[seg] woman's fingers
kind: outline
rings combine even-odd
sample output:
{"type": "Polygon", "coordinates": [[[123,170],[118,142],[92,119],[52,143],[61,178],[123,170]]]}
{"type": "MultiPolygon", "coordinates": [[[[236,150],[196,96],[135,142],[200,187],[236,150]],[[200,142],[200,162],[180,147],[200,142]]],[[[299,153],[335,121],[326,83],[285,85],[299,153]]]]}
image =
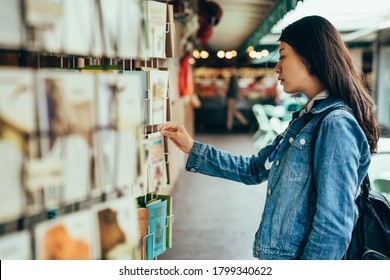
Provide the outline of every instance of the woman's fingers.
{"type": "Polygon", "coordinates": [[[160,132],[163,134],[169,132],[177,132],[179,128],[179,125],[173,124],[167,124],[162,127],[161,126],[160,132]]]}
{"type": "Polygon", "coordinates": [[[183,126],[175,124],[168,124],[163,126],[160,130],[161,134],[167,137],[180,149],[187,154],[190,153],[194,142],[190,135],[187,132],[183,126]]]}
{"type": "Polygon", "coordinates": [[[170,137],[170,138],[175,136],[177,133],[178,132],[173,132],[166,130],[162,131],[160,131],[163,136],[170,137]]]}

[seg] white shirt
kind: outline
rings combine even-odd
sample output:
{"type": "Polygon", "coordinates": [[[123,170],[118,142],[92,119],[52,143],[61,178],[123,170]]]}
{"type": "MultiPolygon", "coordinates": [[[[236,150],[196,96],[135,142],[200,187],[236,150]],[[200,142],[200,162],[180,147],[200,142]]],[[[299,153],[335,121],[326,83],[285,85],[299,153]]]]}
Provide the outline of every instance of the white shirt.
{"type": "Polygon", "coordinates": [[[326,90],[324,90],[319,93],[307,103],[303,110],[300,111],[299,116],[299,117],[303,115],[304,113],[308,112],[312,108],[315,101],[317,100],[321,100],[326,98],[330,95],[329,94],[326,90]]]}

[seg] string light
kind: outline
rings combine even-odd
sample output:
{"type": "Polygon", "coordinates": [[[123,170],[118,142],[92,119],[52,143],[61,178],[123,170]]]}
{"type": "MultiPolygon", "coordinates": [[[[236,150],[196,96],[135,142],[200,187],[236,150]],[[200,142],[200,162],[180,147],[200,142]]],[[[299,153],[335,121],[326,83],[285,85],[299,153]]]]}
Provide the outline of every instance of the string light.
{"type": "Polygon", "coordinates": [[[223,58],[225,56],[225,52],[222,50],[221,50],[217,52],[217,57],[219,58],[223,58]]]}
{"type": "Polygon", "coordinates": [[[266,49],[262,49],[264,50],[258,51],[254,50],[254,47],[248,54],[248,56],[252,59],[259,59],[263,57],[267,57],[269,55],[269,51],[266,49]]]}
{"type": "Polygon", "coordinates": [[[252,46],[248,46],[247,50],[246,48],[247,53],[252,53],[250,52],[254,51],[254,47],[252,46]]]}
{"type": "Polygon", "coordinates": [[[263,49],[261,52],[261,54],[263,57],[267,57],[269,55],[269,51],[267,49],[263,49]]]}
{"type": "Polygon", "coordinates": [[[195,49],[193,52],[193,56],[197,59],[201,58],[200,57],[200,53],[199,50],[195,49]]]}
{"type": "Polygon", "coordinates": [[[249,52],[249,57],[253,59],[256,58],[257,52],[254,50],[253,50],[249,52]]]}
{"type": "Polygon", "coordinates": [[[200,57],[204,59],[208,58],[209,57],[209,53],[207,51],[203,50],[200,52],[200,57]]]}

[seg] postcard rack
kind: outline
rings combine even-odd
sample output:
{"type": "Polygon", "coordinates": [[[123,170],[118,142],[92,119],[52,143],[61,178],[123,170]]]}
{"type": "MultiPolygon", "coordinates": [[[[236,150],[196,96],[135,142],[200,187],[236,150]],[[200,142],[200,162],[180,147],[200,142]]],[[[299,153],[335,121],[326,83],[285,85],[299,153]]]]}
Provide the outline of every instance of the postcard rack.
{"type": "MultiPolygon", "coordinates": [[[[159,132],[160,127],[171,120],[171,101],[177,90],[169,80],[170,69],[164,66],[166,58],[173,58],[175,24],[173,18],[173,7],[164,1],[130,0],[126,7],[114,11],[128,12],[129,16],[117,15],[131,30],[139,30],[134,39],[127,36],[112,18],[117,18],[104,7],[106,1],[100,0],[77,1],[69,0],[56,2],[40,0],[23,0],[19,1],[8,1],[8,6],[3,7],[13,18],[5,28],[0,43],[0,78],[7,73],[18,81],[14,86],[0,90],[0,95],[14,87],[29,86],[33,99],[26,99],[34,110],[32,129],[27,133],[17,133],[19,149],[17,153],[22,159],[12,180],[0,184],[0,190],[4,193],[16,185],[21,187],[17,201],[18,206],[12,205],[7,215],[0,214],[0,259],[21,258],[41,259],[48,256],[38,250],[37,239],[45,238],[35,230],[42,224],[52,224],[61,218],[88,211],[100,205],[111,205],[124,199],[143,200],[159,197],[166,204],[161,233],[148,226],[146,236],[139,236],[142,242],[136,246],[147,247],[150,252],[148,256],[141,250],[140,255],[131,257],[153,260],[171,246],[173,216],[170,197],[159,193],[170,184],[170,154],[166,140],[159,132]],[[59,95],[68,91],[87,92],[92,93],[72,103],[71,113],[64,111],[67,117],[77,120],[67,128],[60,122],[54,127],[52,117],[61,113],[57,107],[49,107],[56,101],[47,92],[59,95]],[[33,176],[25,170],[28,162],[35,166],[38,174],[40,168],[46,168],[42,176],[55,171],[52,165],[56,156],[61,160],[59,169],[61,174],[56,177],[51,173],[49,180],[42,180],[33,187],[26,187],[26,178],[33,176]],[[139,98],[135,100],[122,94],[119,101],[112,97],[114,105],[101,106],[104,91],[135,92],[134,82],[139,84],[139,98]],[[18,232],[28,232],[30,242],[29,254],[15,252],[21,249],[6,238],[18,232]],[[125,171],[118,147],[125,148],[126,155],[132,158],[131,168],[134,174],[131,181],[126,177],[120,177],[125,171]],[[121,105],[139,101],[140,115],[129,115],[127,108],[121,105]],[[75,196],[68,188],[76,180],[86,192],[75,196]],[[74,178],[66,178],[83,172],[89,174],[88,184],[74,178]],[[155,251],[158,247],[156,235],[162,235],[167,242],[159,252],[155,251]],[[158,163],[149,163],[149,154],[158,155],[158,163]],[[14,254],[6,255],[10,248],[5,243],[15,245],[14,254]],[[66,10],[77,4],[77,13],[71,14],[66,10]],[[72,146],[72,158],[62,155],[72,146]],[[137,42],[123,49],[123,42],[137,42]],[[34,151],[25,150],[33,141],[34,151]],[[98,81],[106,81],[106,87],[99,86],[98,81]],[[60,18],[65,23],[63,31],[60,27],[60,18]],[[91,124],[84,120],[87,113],[91,120],[91,124]],[[56,145],[57,139],[66,139],[63,143],[56,145]],[[89,165],[87,171],[82,170],[85,162],[89,165]],[[44,3],[49,9],[38,9],[44,3]],[[84,154],[88,155],[88,161],[82,161],[84,154]],[[55,93],[55,87],[60,88],[62,92],[55,93]],[[64,180],[53,183],[54,178],[64,180]],[[47,11],[55,12],[57,18],[47,11]],[[29,77],[25,81],[18,77],[29,77]],[[155,15],[152,11],[161,11],[155,15]],[[66,171],[72,166],[72,171],[66,171]]],[[[0,98],[0,170],[7,170],[5,152],[1,145],[12,141],[8,133],[24,121],[24,115],[32,112],[21,107],[17,109],[0,98]]],[[[103,243],[87,257],[101,259],[106,259],[103,243]]],[[[0,205],[18,195],[11,191],[9,196],[0,197],[0,205]]],[[[117,211],[119,224],[121,214],[134,209],[117,209],[113,206],[107,206],[117,211]]],[[[69,95],[62,105],[73,98],[69,95]]],[[[153,208],[145,204],[152,214],[153,208]]],[[[101,234],[90,239],[98,239],[101,234]]]]}

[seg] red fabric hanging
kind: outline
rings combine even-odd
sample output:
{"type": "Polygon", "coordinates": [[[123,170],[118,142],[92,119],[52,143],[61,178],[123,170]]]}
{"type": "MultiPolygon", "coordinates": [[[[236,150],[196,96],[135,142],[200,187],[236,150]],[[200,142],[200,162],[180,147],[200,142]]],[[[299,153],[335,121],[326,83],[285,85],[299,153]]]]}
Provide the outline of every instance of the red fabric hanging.
{"type": "Polygon", "coordinates": [[[205,19],[200,17],[199,20],[199,28],[198,28],[196,36],[198,40],[202,43],[207,43],[210,38],[211,38],[212,32],[212,27],[205,19]]]}
{"type": "Polygon", "coordinates": [[[186,54],[185,56],[181,58],[180,62],[179,79],[179,90],[180,96],[189,96],[193,94],[194,90],[193,78],[192,71],[192,67],[189,61],[191,57],[190,54],[186,54]]]}

